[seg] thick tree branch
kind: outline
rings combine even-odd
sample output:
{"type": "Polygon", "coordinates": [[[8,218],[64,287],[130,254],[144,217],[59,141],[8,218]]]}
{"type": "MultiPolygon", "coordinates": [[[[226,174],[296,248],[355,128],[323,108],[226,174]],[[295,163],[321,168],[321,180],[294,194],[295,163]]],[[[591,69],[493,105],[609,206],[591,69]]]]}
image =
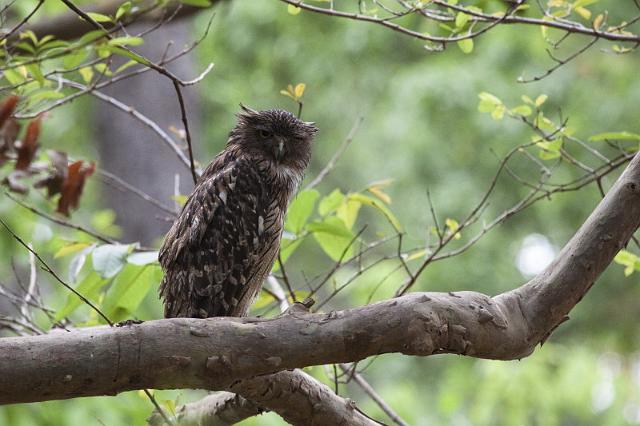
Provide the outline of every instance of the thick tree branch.
{"type": "Polygon", "coordinates": [[[315,426],[330,425],[369,426],[377,424],[357,409],[354,402],[336,395],[331,389],[300,370],[282,371],[275,374],[259,376],[248,380],[238,380],[227,389],[277,413],[289,423],[295,425],[315,426]]]}
{"type": "MultiPolygon", "coordinates": [[[[255,377],[249,380],[243,380],[233,383],[230,389],[235,393],[219,392],[192,403],[181,406],[177,409],[176,419],[180,425],[197,425],[220,426],[232,425],[245,419],[263,413],[266,409],[276,412],[290,424],[308,426],[319,425],[354,425],[370,426],[378,424],[359,411],[353,401],[340,397],[325,385],[300,370],[293,370],[255,377]]],[[[148,419],[151,426],[162,425],[162,419],[157,412],[148,419]]]]}
{"type": "Polygon", "coordinates": [[[97,327],[38,336],[0,339],[0,403],[28,402],[107,394],[142,388],[181,388],[228,389],[243,394],[244,390],[233,388],[236,381],[279,371],[312,365],[357,361],[372,355],[393,352],[424,356],[440,353],[451,353],[502,360],[522,358],[532,353],[537,344],[544,341],[583,296],[640,224],[640,156],[636,156],[600,204],[551,265],[541,274],[520,288],[492,298],[476,292],[440,293],[415,293],[367,306],[324,314],[296,313],[272,319],[243,318],[177,319],[150,321],[136,326],[121,328],[97,327]]]}

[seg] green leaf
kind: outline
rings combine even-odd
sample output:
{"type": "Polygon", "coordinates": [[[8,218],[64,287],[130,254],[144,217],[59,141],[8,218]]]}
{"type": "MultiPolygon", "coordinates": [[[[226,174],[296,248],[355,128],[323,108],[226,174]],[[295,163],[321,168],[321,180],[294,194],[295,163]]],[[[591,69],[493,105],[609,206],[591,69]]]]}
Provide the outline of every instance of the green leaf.
{"type": "Polygon", "coordinates": [[[298,235],[304,227],[313,211],[315,206],[315,203],[319,196],[319,192],[313,189],[300,192],[295,198],[289,207],[287,214],[285,225],[285,229],[298,235]]]}
{"type": "Polygon", "coordinates": [[[151,62],[144,57],[134,52],[126,50],[116,46],[111,46],[109,50],[113,53],[126,57],[133,60],[138,63],[146,66],[150,66],[151,62]]]}
{"type": "Polygon", "coordinates": [[[589,141],[594,142],[609,140],[629,140],[640,141],[640,134],[633,133],[625,131],[619,132],[607,132],[594,135],[589,138],[589,141]]]}
{"type": "Polygon", "coordinates": [[[41,53],[45,51],[49,51],[53,49],[57,49],[57,50],[66,48],[69,46],[69,42],[68,42],[61,40],[54,40],[47,43],[41,45],[38,50],[41,53]]]}
{"type": "Polygon", "coordinates": [[[620,250],[620,252],[615,256],[614,261],[617,263],[624,265],[634,264],[637,260],[638,262],[638,257],[634,254],[626,250],[620,250]]]}
{"type": "Polygon", "coordinates": [[[480,102],[478,106],[478,111],[485,113],[492,113],[498,108],[502,106],[504,108],[503,104],[501,100],[495,96],[487,92],[482,92],[477,96],[480,98],[480,102]]]}
{"type": "Polygon", "coordinates": [[[474,46],[474,42],[473,39],[469,38],[470,39],[465,39],[457,41],[457,44],[461,51],[466,54],[470,54],[473,50],[474,46]]]}
{"type": "Polygon", "coordinates": [[[157,265],[136,265],[130,263],[117,275],[108,291],[103,304],[103,307],[107,316],[117,321],[122,318],[117,318],[121,309],[130,314],[134,313],[140,304],[151,289],[161,281],[162,277],[162,269],[157,265]]]}
{"type": "Polygon", "coordinates": [[[291,4],[290,4],[287,6],[287,10],[289,14],[293,15],[297,15],[301,12],[301,8],[291,4]]]}
{"type": "Polygon", "coordinates": [[[94,73],[92,68],[90,67],[83,67],[78,70],[82,77],[84,82],[88,83],[92,80],[94,73]]]}
{"type": "Polygon", "coordinates": [[[453,235],[453,240],[457,240],[461,238],[461,235],[459,231],[458,233],[459,226],[460,228],[459,224],[456,220],[449,218],[445,219],[445,224],[447,228],[449,235],[453,235]]]}
{"type": "Polygon", "coordinates": [[[94,270],[103,278],[111,278],[117,274],[123,267],[132,248],[132,245],[105,244],[94,249],[92,257],[94,270]]]}
{"type": "Polygon", "coordinates": [[[43,90],[37,92],[34,94],[29,96],[27,101],[29,106],[35,105],[39,102],[47,100],[64,98],[64,94],[62,92],[58,92],[54,90],[43,90]]]}
{"type": "Polygon", "coordinates": [[[15,44],[15,47],[19,48],[25,51],[34,55],[36,54],[36,49],[30,43],[26,42],[20,42],[15,44]]]}
{"type": "Polygon", "coordinates": [[[112,76],[112,72],[109,69],[108,65],[104,63],[98,63],[94,65],[94,67],[98,73],[102,74],[108,77],[112,76]]]}
{"type": "Polygon", "coordinates": [[[361,202],[363,204],[371,206],[375,208],[384,215],[397,232],[401,232],[402,227],[399,221],[396,217],[386,205],[381,201],[372,197],[363,194],[357,193],[347,195],[350,199],[361,202]]]}
{"type": "Polygon", "coordinates": [[[524,102],[531,105],[534,105],[534,101],[528,96],[526,95],[522,95],[521,98],[523,101],[524,102]]]}
{"type": "Polygon", "coordinates": [[[342,257],[348,258],[353,255],[354,248],[352,243],[354,236],[352,232],[347,228],[342,220],[335,216],[330,216],[325,218],[323,222],[313,222],[308,225],[308,229],[312,232],[314,237],[326,254],[335,261],[339,261],[342,257]]]}
{"type": "Polygon", "coordinates": [[[209,0],[180,0],[181,3],[184,4],[192,6],[201,7],[207,7],[211,6],[211,4],[209,0]]]}
{"type": "MultiPolygon", "coordinates": [[[[75,290],[84,297],[90,300],[95,299],[99,289],[107,283],[108,279],[103,278],[95,272],[91,272],[79,283],[75,290]]],[[[59,321],[69,315],[79,307],[83,302],[79,297],[72,293],[70,293],[67,298],[66,302],[62,309],[58,310],[53,321],[59,321]]]]}
{"type": "Polygon", "coordinates": [[[505,105],[498,105],[491,113],[491,117],[495,120],[499,120],[503,118],[505,113],[506,109],[505,105]]]}
{"type": "Polygon", "coordinates": [[[362,205],[362,203],[349,197],[346,201],[341,204],[336,210],[336,216],[342,220],[348,229],[352,229],[357,219],[359,211],[362,205]]]}
{"type": "Polygon", "coordinates": [[[471,16],[463,12],[458,12],[455,19],[455,23],[456,27],[460,29],[460,28],[464,27],[471,18],[471,16]]]}
{"type": "Polygon", "coordinates": [[[7,81],[12,85],[16,85],[20,84],[25,81],[24,77],[21,73],[14,69],[8,69],[2,72],[7,81]]]}
{"type": "Polygon", "coordinates": [[[124,15],[131,10],[132,6],[132,5],[131,1],[124,2],[117,10],[115,15],[115,19],[118,20],[124,15]]]}
{"type": "Polygon", "coordinates": [[[54,254],[54,258],[58,258],[62,257],[78,252],[91,245],[90,243],[80,242],[74,242],[64,246],[60,249],[54,254]]]}
{"type": "Polygon", "coordinates": [[[515,107],[510,110],[510,113],[515,115],[528,116],[532,114],[532,108],[527,105],[521,105],[516,107],[515,107]]]}
{"type": "Polygon", "coordinates": [[[626,250],[622,250],[615,256],[614,261],[617,263],[625,266],[624,273],[625,276],[629,276],[636,270],[640,270],[640,259],[634,254],[626,250]]]}
{"type": "Polygon", "coordinates": [[[115,74],[119,73],[136,64],[139,63],[133,60],[130,60],[125,63],[117,68],[115,72],[115,74]]]}
{"type": "Polygon", "coordinates": [[[345,198],[344,194],[339,189],[335,189],[328,195],[324,197],[320,202],[318,208],[318,212],[322,217],[336,210],[340,204],[342,204],[345,198]]]}
{"type": "MultiPolygon", "coordinates": [[[[295,237],[291,239],[284,236],[281,241],[279,256],[284,264],[302,242],[305,237],[295,237]]],[[[280,267],[279,262],[276,260],[272,269],[273,272],[279,271],[280,267]]]]}
{"type": "Polygon", "coordinates": [[[33,77],[39,83],[41,87],[44,86],[45,82],[45,78],[38,64],[28,64],[30,65],[26,65],[26,67],[29,72],[33,77]]]}
{"type": "Polygon", "coordinates": [[[39,43],[35,34],[32,30],[25,30],[19,34],[19,38],[21,39],[25,39],[27,38],[31,40],[34,46],[37,46],[39,43]]]}
{"type": "Polygon", "coordinates": [[[63,68],[68,69],[74,68],[81,64],[89,55],[89,51],[86,49],[79,49],[74,52],[68,55],[64,56],[63,61],[63,68]]]}
{"type": "Polygon", "coordinates": [[[97,22],[113,22],[112,18],[106,15],[98,13],[92,12],[87,12],[87,15],[91,18],[97,22]]]}
{"type": "Polygon", "coordinates": [[[95,30],[87,33],[86,33],[77,40],[76,45],[80,46],[84,46],[97,40],[102,37],[106,34],[106,31],[102,30],[95,30]]]}
{"type": "Polygon", "coordinates": [[[116,37],[108,41],[108,44],[114,46],[126,46],[124,45],[133,46],[138,46],[144,44],[144,40],[142,37],[126,36],[121,37],[116,37]]]}
{"type": "Polygon", "coordinates": [[[536,107],[540,107],[548,98],[548,96],[544,94],[542,94],[537,97],[535,101],[535,105],[536,107]]]}
{"type": "Polygon", "coordinates": [[[139,266],[146,265],[151,263],[158,262],[158,251],[148,251],[144,252],[138,252],[130,254],[127,258],[127,262],[139,266]]]}

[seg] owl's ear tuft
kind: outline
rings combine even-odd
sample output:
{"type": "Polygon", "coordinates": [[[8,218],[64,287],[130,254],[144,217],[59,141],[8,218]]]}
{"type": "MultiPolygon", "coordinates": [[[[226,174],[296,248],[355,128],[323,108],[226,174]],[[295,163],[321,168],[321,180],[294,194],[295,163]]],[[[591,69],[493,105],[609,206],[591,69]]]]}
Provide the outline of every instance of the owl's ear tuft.
{"type": "Polygon", "coordinates": [[[306,126],[307,131],[313,135],[315,135],[318,131],[319,130],[315,122],[304,122],[305,128],[306,126]]]}
{"type": "Polygon", "coordinates": [[[259,112],[248,107],[241,103],[240,104],[241,112],[237,115],[241,116],[248,117],[247,118],[255,116],[259,114],[259,112]]]}

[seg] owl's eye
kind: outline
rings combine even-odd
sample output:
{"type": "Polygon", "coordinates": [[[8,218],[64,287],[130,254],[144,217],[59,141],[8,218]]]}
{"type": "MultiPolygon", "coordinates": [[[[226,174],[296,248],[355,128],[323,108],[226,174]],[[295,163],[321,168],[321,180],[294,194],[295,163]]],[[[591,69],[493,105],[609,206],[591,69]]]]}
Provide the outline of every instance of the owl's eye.
{"type": "Polygon", "coordinates": [[[266,139],[271,137],[272,135],[272,133],[266,130],[261,129],[259,132],[260,137],[266,139]]]}

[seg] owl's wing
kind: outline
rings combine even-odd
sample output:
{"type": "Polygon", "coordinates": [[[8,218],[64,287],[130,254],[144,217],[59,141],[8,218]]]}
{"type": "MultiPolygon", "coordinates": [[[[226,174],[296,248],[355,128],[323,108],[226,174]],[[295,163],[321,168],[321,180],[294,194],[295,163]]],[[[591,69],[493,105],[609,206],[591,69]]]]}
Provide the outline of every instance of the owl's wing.
{"type": "Polygon", "coordinates": [[[265,229],[265,221],[272,219],[267,213],[271,207],[264,185],[257,171],[246,160],[238,159],[227,163],[201,180],[188,200],[181,214],[167,235],[159,256],[161,264],[166,272],[161,287],[161,293],[165,300],[165,315],[199,317],[233,315],[238,312],[238,306],[246,304],[246,295],[255,293],[256,279],[261,281],[272,265],[279,235],[279,229],[265,229]]]}

